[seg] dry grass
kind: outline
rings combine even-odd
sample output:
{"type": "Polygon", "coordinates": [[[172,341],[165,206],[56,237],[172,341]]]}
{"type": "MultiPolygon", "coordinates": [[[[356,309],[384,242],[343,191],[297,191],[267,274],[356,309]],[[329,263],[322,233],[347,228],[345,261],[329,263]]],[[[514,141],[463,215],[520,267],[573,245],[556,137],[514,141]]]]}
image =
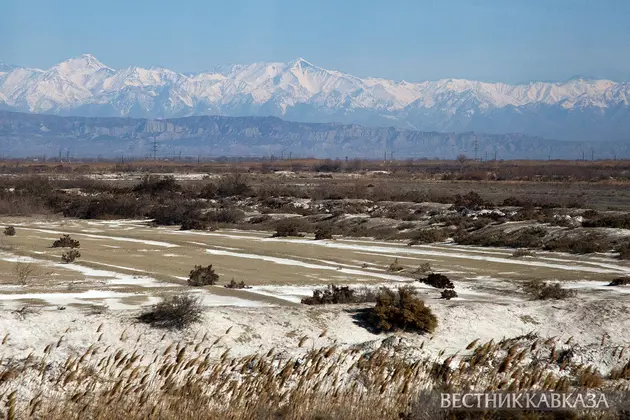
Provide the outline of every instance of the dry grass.
{"type": "MultiPolygon", "coordinates": [[[[97,341],[82,351],[74,352],[60,362],[59,353],[67,351],[63,337],[19,360],[2,359],[0,365],[0,391],[6,404],[0,410],[7,419],[42,418],[57,420],[74,418],[105,419],[270,419],[360,419],[373,420],[392,419],[425,420],[450,417],[454,414],[435,408],[433,391],[508,392],[547,391],[566,392],[581,389],[601,389],[606,382],[595,367],[572,363],[565,357],[561,362],[556,349],[564,344],[553,338],[544,341],[531,333],[522,337],[483,343],[476,340],[469,345],[465,356],[458,358],[454,355],[410,359],[384,343],[377,350],[361,351],[356,348],[325,347],[306,349],[297,357],[273,351],[234,358],[226,350],[215,347],[220,338],[213,342],[206,337],[164,344],[164,349],[148,353],[142,350],[139,336],[136,349],[127,350],[111,346],[104,347],[97,341]]],[[[531,413],[526,417],[533,419],[545,418],[543,413],[531,413]]],[[[626,372],[622,368],[617,375],[621,378],[626,372]]],[[[134,340],[122,334],[120,340],[134,340]]]]}

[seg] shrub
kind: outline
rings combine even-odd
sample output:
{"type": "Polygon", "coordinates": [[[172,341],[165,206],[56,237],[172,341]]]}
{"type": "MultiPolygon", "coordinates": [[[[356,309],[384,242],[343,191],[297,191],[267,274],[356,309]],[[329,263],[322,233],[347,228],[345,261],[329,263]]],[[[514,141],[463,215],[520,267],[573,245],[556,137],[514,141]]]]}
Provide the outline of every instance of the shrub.
{"type": "Polygon", "coordinates": [[[245,216],[244,212],[238,209],[232,208],[227,208],[219,210],[212,211],[205,214],[205,216],[209,221],[218,223],[233,224],[240,222],[245,216]]]}
{"type": "Polygon", "coordinates": [[[61,258],[64,263],[70,263],[75,261],[75,259],[81,257],[81,253],[76,249],[72,249],[67,251],[66,251],[62,254],[61,258]]]}
{"type": "Polygon", "coordinates": [[[315,234],[315,240],[319,240],[332,239],[333,237],[332,232],[332,228],[329,226],[320,226],[316,229],[315,234]]]}
{"type": "Polygon", "coordinates": [[[54,241],[52,245],[53,248],[64,247],[75,248],[79,248],[81,243],[77,240],[72,239],[69,234],[65,234],[59,239],[54,241]]]}
{"type": "Polygon", "coordinates": [[[617,257],[620,259],[630,259],[630,243],[625,243],[618,247],[619,256],[617,257]]]}
{"type": "Polygon", "coordinates": [[[14,227],[12,226],[7,226],[4,230],[4,234],[7,236],[14,236],[16,233],[16,231],[14,227]]]}
{"type": "Polygon", "coordinates": [[[230,283],[224,285],[225,288],[234,289],[250,289],[251,287],[246,285],[243,281],[237,283],[234,279],[231,279],[230,283]]]}
{"type": "Polygon", "coordinates": [[[317,289],[313,290],[313,296],[301,299],[301,303],[309,305],[340,304],[375,302],[376,300],[376,295],[373,290],[366,287],[359,289],[352,289],[348,286],[339,286],[332,284],[323,289],[317,289]]]}
{"type": "Polygon", "coordinates": [[[302,236],[299,231],[303,226],[300,220],[295,220],[295,218],[287,218],[279,221],[276,225],[276,231],[273,235],[273,237],[281,237],[298,236],[302,236]]]}
{"type": "Polygon", "coordinates": [[[377,297],[376,304],[369,320],[372,327],[379,331],[393,331],[397,330],[416,331],[422,333],[433,332],[437,326],[437,319],[432,312],[416,294],[415,289],[408,287],[401,287],[396,291],[383,287],[377,297]]]}
{"type": "Polygon", "coordinates": [[[138,321],[149,324],[154,327],[172,329],[182,329],[192,324],[201,320],[203,312],[203,308],[199,298],[188,295],[177,295],[166,299],[155,305],[149,310],[138,316],[138,321]]]}
{"type": "Polygon", "coordinates": [[[398,272],[403,270],[405,268],[399,263],[398,258],[395,258],[394,262],[389,266],[387,271],[392,272],[398,272]]]}
{"type": "Polygon", "coordinates": [[[18,284],[24,286],[28,284],[30,279],[36,272],[36,268],[33,264],[29,263],[20,262],[18,261],[14,268],[14,272],[16,276],[18,284]]]}
{"type": "Polygon", "coordinates": [[[418,280],[426,284],[436,288],[447,289],[454,289],[454,285],[452,281],[446,276],[442,274],[434,273],[430,273],[426,278],[418,280]]]}
{"type": "Polygon", "coordinates": [[[465,207],[471,209],[478,209],[486,206],[487,204],[485,200],[477,193],[473,191],[471,191],[463,196],[459,194],[455,195],[453,205],[456,207],[465,207]]]}
{"type": "Polygon", "coordinates": [[[150,175],[146,175],[142,178],[141,182],[133,187],[132,191],[139,194],[147,194],[156,195],[164,193],[172,193],[181,190],[181,186],[178,184],[173,176],[166,176],[162,178],[150,175]]]}
{"type": "Polygon", "coordinates": [[[221,197],[242,196],[251,193],[252,189],[248,183],[247,177],[239,172],[222,176],[216,187],[216,196],[221,197]]]}
{"type": "Polygon", "coordinates": [[[408,245],[424,244],[428,243],[441,242],[445,241],[449,235],[448,231],[444,229],[424,229],[414,233],[412,238],[408,245]]]}
{"type": "Polygon", "coordinates": [[[456,291],[451,289],[446,289],[441,292],[441,299],[450,300],[450,299],[458,297],[458,295],[456,291]]]}
{"type": "Polygon", "coordinates": [[[529,250],[525,249],[516,249],[512,254],[511,256],[514,258],[517,258],[529,256],[535,256],[535,253],[529,250]]]}
{"type": "Polygon", "coordinates": [[[533,280],[525,283],[523,286],[523,290],[534,300],[560,300],[568,298],[575,297],[578,293],[574,290],[563,289],[560,283],[555,283],[549,284],[540,280],[533,280]]]}
{"type": "Polygon", "coordinates": [[[180,230],[206,230],[208,227],[207,222],[198,218],[188,217],[183,220],[181,225],[180,230]]]}
{"type": "Polygon", "coordinates": [[[602,227],[609,228],[630,229],[630,214],[624,214],[622,215],[608,215],[600,217],[596,215],[591,215],[592,218],[583,221],[582,224],[583,227],[602,227]]]}
{"type": "Polygon", "coordinates": [[[630,285],[630,277],[620,277],[612,280],[608,285],[609,286],[621,286],[630,285]]]}
{"type": "Polygon", "coordinates": [[[424,262],[426,263],[423,263],[419,266],[417,268],[414,272],[414,274],[423,274],[431,272],[432,270],[431,266],[429,262],[424,262]]]}
{"type": "Polygon", "coordinates": [[[555,239],[549,242],[545,246],[546,250],[561,252],[566,252],[578,254],[582,254],[598,252],[605,252],[610,250],[612,246],[608,239],[600,234],[592,233],[587,235],[579,237],[572,237],[566,236],[555,239]]]}
{"type": "Polygon", "coordinates": [[[218,274],[215,273],[211,265],[205,267],[196,265],[193,270],[191,270],[189,274],[189,278],[187,281],[188,285],[197,287],[202,286],[211,285],[215,285],[219,278],[218,274]]]}

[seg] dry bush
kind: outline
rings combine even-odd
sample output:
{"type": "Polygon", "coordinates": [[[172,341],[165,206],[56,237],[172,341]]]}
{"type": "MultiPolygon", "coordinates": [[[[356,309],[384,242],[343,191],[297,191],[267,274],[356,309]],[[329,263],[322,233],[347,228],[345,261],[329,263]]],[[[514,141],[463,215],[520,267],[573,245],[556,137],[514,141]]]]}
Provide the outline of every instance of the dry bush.
{"type": "MultiPolygon", "coordinates": [[[[582,226],[585,227],[600,227],[611,228],[626,229],[630,229],[630,214],[627,213],[622,215],[605,215],[601,216],[597,214],[589,214],[591,217],[588,219],[583,221],[582,226]]],[[[585,217],[589,217],[586,214],[585,217]]]]}
{"type": "Polygon", "coordinates": [[[187,281],[188,285],[197,287],[209,285],[215,285],[220,277],[215,272],[211,265],[205,267],[196,265],[193,270],[191,270],[189,274],[189,278],[187,281]]]}
{"type": "Polygon", "coordinates": [[[513,258],[517,258],[530,256],[532,257],[536,255],[533,251],[525,249],[517,249],[512,253],[511,257],[513,258]]]}
{"type": "Polygon", "coordinates": [[[445,289],[454,289],[454,285],[452,281],[446,276],[442,274],[434,273],[430,273],[427,277],[423,279],[419,279],[419,281],[436,288],[445,289]]]}
{"type": "Polygon", "coordinates": [[[395,258],[394,262],[391,264],[389,266],[387,270],[387,271],[392,272],[398,272],[404,270],[404,266],[403,266],[399,263],[398,258],[395,258]]]}
{"type": "Polygon", "coordinates": [[[467,245],[472,245],[488,247],[534,248],[540,248],[544,242],[544,238],[547,234],[547,230],[542,227],[528,227],[513,231],[508,233],[500,230],[485,230],[469,233],[464,233],[456,236],[455,241],[460,244],[467,245]]]}
{"type": "Polygon", "coordinates": [[[211,222],[227,224],[235,224],[241,222],[245,215],[244,211],[234,208],[230,207],[208,212],[204,215],[207,220],[211,222]]]}
{"type": "Polygon", "coordinates": [[[14,227],[12,226],[7,226],[4,230],[4,235],[9,236],[14,236],[16,233],[16,231],[14,227]]]}
{"type": "Polygon", "coordinates": [[[449,236],[449,230],[445,229],[434,228],[432,229],[424,229],[413,233],[411,240],[407,245],[412,245],[432,243],[445,241],[449,236]]]}
{"type": "Polygon", "coordinates": [[[630,277],[620,277],[612,280],[608,285],[609,286],[621,286],[630,285],[630,277]]]}
{"type": "Polygon", "coordinates": [[[69,263],[74,262],[77,258],[81,257],[81,254],[79,250],[75,249],[71,249],[71,250],[66,251],[62,254],[61,258],[64,263],[69,263]]]}
{"type": "Polygon", "coordinates": [[[154,327],[170,329],[182,329],[192,324],[201,320],[203,315],[203,307],[199,297],[188,295],[174,295],[153,306],[145,312],[139,315],[137,319],[141,322],[149,324],[154,327]]]}
{"type": "Polygon", "coordinates": [[[77,240],[72,239],[69,234],[65,234],[59,239],[54,241],[52,245],[53,248],[65,247],[74,248],[79,248],[81,243],[77,240]]]}
{"type": "Polygon", "coordinates": [[[181,190],[181,186],[178,184],[173,176],[158,177],[153,175],[145,175],[139,183],[133,187],[132,192],[139,194],[148,194],[153,195],[173,193],[181,190]]]}
{"type": "Polygon", "coordinates": [[[432,270],[431,266],[429,262],[425,262],[418,266],[414,272],[414,274],[421,274],[430,273],[432,270]]]}
{"type": "Polygon", "coordinates": [[[225,288],[234,289],[251,289],[251,286],[247,286],[244,282],[244,281],[237,282],[233,279],[231,279],[230,283],[224,285],[225,288]]]}
{"type": "Polygon", "coordinates": [[[596,233],[591,233],[586,235],[574,237],[564,236],[551,240],[545,244],[544,249],[559,252],[565,252],[577,254],[581,254],[610,251],[612,247],[610,240],[603,235],[596,233]]]}
{"type": "Polygon", "coordinates": [[[470,209],[478,209],[483,208],[487,206],[491,206],[491,203],[486,202],[479,194],[473,191],[471,191],[466,194],[462,196],[463,195],[458,194],[454,196],[453,204],[456,208],[463,207],[470,209]]]}
{"type": "Polygon", "coordinates": [[[319,225],[315,231],[315,240],[320,240],[333,239],[332,227],[328,225],[319,225]]]}
{"type": "Polygon", "coordinates": [[[458,297],[458,295],[456,291],[451,289],[446,289],[441,292],[441,299],[450,300],[450,299],[458,297]]]}
{"type": "Polygon", "coordinates": [[[293,236],[296,237],[303,236],[299,231],[304,228],[304,224],[301,219],[292,217],[293,218],[288,218],[279,220],[276,224],[276,231],[273,235],[273,237],[289,237],[293,236]]]}
{"type": "Polygon", "coordinates": [[[618,246],[618,251],[619,253],[618,258],[621,259],[626,260],[630,259],[630,242],[618,246]]]}
{"type": "Polygon", "coordinates": [[[207,230],[208,226],[207,222],[198,218],[188,217],[181,222],[180,230],[207,230]]]}
{"type": "Polygon", "coordinates": [[[432,312],[416,294],[415,290],[410,287],[401,287],[396,291],[383,287],[377,297],[375,306],[373,310],[366,319],[370,327],[378,331],[393,331],[398,330],[413,331],[421,333],[430,333],[434,331],[437,326],[437,319],[432,312]]]}
{"type": "Polygon", "coordinates": [[[20,262],[18,261],[14,267],[14,273],[16,277],[18,284],[24,286],[28,284],[31,278],[31,277],[35,275],[37,270],[35,265],[31,264],[32,263],[20,262]]]}
{"type": "Polygon", "coordinates": [[[534,280],[526,282],[523,286],[523,289],[527,295],[529,295],[532,300],[560,300],[575,297],[578,293],[574,290],[563,289],[560,283],[551,283],[549,284],[541,280],[534,280]]]}
{"type": "Polygon", "coordinates": [[[253,191],[249,183],[247,176],[241,173],[231,173],[221,177],[216,186],[215,194],[219,197],[227,197],[248,195],[253,191]]]}
{"type": "Polygon", "coordinates": [[[317,289],[313,290],[313,296],[301,299],[301,303],[309,305],[336,304],[363,303],[376,301],[376,295],[373,290],[368,288],[356,289],[352,289],[347,286],[338,286],[333,284],[324,289],[317,289]]]}

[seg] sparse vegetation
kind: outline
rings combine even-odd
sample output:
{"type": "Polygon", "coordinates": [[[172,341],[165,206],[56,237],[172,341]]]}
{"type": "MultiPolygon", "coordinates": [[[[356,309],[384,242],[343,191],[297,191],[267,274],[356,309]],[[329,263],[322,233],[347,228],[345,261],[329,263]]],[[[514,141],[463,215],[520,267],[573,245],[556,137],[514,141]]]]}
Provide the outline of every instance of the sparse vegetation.
{"type": "Polygon", "coordinates": [[[70,263],[74,262],[77,258],[81,257],[81,254],[79,250],[75,249],[71,249],[71,250],[66,251],[62,254],[61,258],[64,263],[70,263]]]}
{"type": "Polygon", "coordinates": [[[575,297],[578,293],[574,290],[570,290],[562,288],[561,284],[557,282],[555,283],[547,283],[539,279],[526,282],[523,286],[523,289],[530,298],[534,300],[560,300],[575,297]]]}
{"type": "Polygon", "coordinates": [[[79,248],[81,243],[77,240],[72,239],[69,234],[65,234],[59,239],[54,241],[52,245],[53,248],[65,247],[74,248],[79,248]]]}
{"type": "Polygon", "coordinates": [[[234,289],[250,289],[251,287],[246,285],[244,281],[237,282],[233,279],[231,279],[230,283],[224,285],[225,288],[234,289]]]}
{"type": "Polygon", "coordinates": [[[154,327],[170,329],[183,329],[196,322],[200,321],[203,315],[203,307],[199,298],[191,295],[177,295],[164,299],[160,302],[138,316],[138,321],[149,324],[154,327]]]}
{"type": "Polygon", "coordinates": [[[16,233],[16,231],[14,227],[12,226],[7,226],[4,230],[4,235],[9,236],[14,236],[16,233]]]}
{"type": "Polygon", "coordinates": [[[309,305],[340,304],[374,302],[376,299],[376,295],[372,289],[364,288],[358,290],[352,289],[348,286],[338,286],[333,284],[324,289],[314,289],[312,297],[302,298],[301,303],[309,305]]]}
{"type": "Polygon", "coordinates": [[[189,274],[189,278],[187,281],[188,285],[196,287],[206,286],[211,285],[215,285],[219,279],[219,275],[215,273],[212,265],[205,266],[200,266],[196,265],[193,270],[191,270],[189,274]]]}

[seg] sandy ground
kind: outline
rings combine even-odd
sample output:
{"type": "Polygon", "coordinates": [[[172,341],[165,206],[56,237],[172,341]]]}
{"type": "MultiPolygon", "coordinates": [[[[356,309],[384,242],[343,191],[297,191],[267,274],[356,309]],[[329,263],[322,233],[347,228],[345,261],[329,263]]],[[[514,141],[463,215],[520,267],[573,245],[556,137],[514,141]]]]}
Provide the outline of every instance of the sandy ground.
{"type": "Polygon", "coordinates": [[[573,341],[585,349],[582,356],[598,363],[607,363],[603,353],[630,342],[630,287],[605,286],[613,278],[630,274],[630,265],[605,255],[579,256],[538,251],[535,257],[511,258],[512,250],[465,247],[447,243],[409,247],[402,243],[340,239],[320,242],[309,238],[271,238],[269,232],[233,231],[203,232],[149,227],[145,221],[127,220],[105,221],[21,219],[4,218],[0,224],[16,226],[17,235],[2,238],[0,257],[0,333],[6,342],[0,347],[0,355],[21,358],[61,338],[67,353],[75,354],[98,340],[105,345],[133,348],[140,342],[149,350],[204,334],[220,341],[215,344],[217,355],[229,348],[236,356],[273,348],[294,353],[325,345],[369,346],[387,337],[372,334],[354,322],[355,307],[306,307],[299,304],[300,298],[311,294],[313,288],[332,283],[371,286],[413,284],[439,318],[439,328],[431,335],[399,334],[406,343],[420,353],[461,352],[473,339],[489,340],[522,335],[532,331],[546,337],[573,337],[573,341]],[[184,291],[198,292],[207,308],[204,321],[185,332],[165,332],[134,322],[141,307],[157,302],[162,295],[184,291]],[[578,297],[560,302],[529,302],[519,290],[520,282],[535,278],[562,281],[566,286],[578,289],[578,297]],[[435,271],[449,275],[460,297],[450,301],[439,300],[440,291],[413,281],[412,273],[420,264],[428,262],[435,271]],[[222,285],[193,290],[186,285],[187,274],[194,265],[214,264],[222,285]],[[71,264],[60,263],[61,250],[49,247],[64,232],[81,241],[81,258],[71,264]],[[29,264],[35,269],[24,285],[17,283],[15,266],[29,264]],[[247,290],[232,290],[221,287],[233,278],[253,286],[247,290]],[[387,270],[396,257],[405,270],[393,274],[387,270]],[[296,344],[306,335],[309,341],[301,348],[296,344]]]}

